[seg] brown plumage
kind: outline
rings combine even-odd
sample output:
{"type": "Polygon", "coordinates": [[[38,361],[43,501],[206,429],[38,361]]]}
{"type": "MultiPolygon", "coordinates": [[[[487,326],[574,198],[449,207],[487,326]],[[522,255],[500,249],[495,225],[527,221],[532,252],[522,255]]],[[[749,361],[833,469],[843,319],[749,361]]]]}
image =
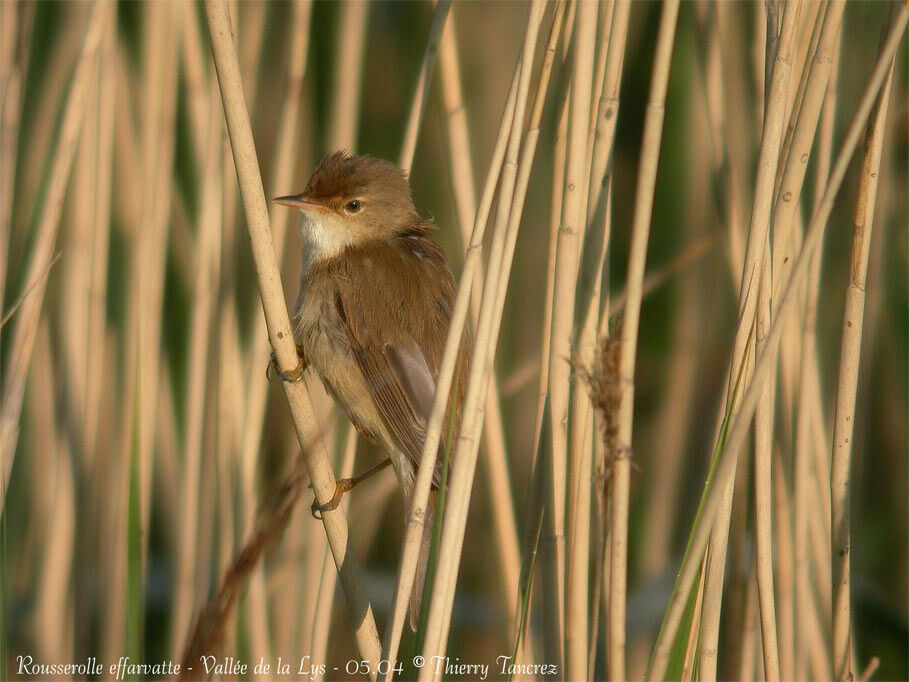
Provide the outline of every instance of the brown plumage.
{"type": "MultiPolygon", "coordinates": [[[[295,338],[308,364],[315,368],[330,394],[360,432],[387,449],[404,494],[405,510],[409,509],[414,480],[421,454],[456,291],[453,276],[443,252],[430,238],[433,228],[418,216],[405,174],[388,161],[336,152],[323,158],[301,196],[281,198],[282,203],[298,207],[303,213],[300,230],[305,243],[299,294],[293,314],[295,338]]],[[[428,510],[417,578],[411,598],[411,627],[416,625],[431,536],[432,507],[428,510]]],[[[454,418],[457,433],[467,365],[467,343],[462,343],[447,419],[454,418]]],[[[438,486],[440,467],[435,467],[434,486],[438,486]]]]}

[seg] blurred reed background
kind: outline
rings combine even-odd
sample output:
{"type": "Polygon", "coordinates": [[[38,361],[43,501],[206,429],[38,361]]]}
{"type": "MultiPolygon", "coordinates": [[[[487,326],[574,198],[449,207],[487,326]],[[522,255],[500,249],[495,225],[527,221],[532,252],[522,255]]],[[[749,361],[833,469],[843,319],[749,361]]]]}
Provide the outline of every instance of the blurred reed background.
{"type": "MultiPolygon", "coordinates": [[[[339,477],[368,468],[382,453],[357,439],[313,375],[306,379],[316,418],[306,427],[320,434],[303,457],[282,389],[264,377],[270,350],[247,228],[260,219],[241,199],[233,157],[242,129],[225,126],[222,96],[230,80],[212,58],[212,20],[225,10],[221,2],[1,2],[0,7],[0,357],[2,361],[0,581],[0,678],[16,678],[20,654],[44,663],[178,660],[198,650],[255,662],[327,663],[327,679],[351,677],[348,660],[420,652],[500,667],[495,658],[518,652],[518,663],[557,664],[560,678],[838,679],[874,672],[875,679],[907,679],[907,200],[907,4],[894,2],[678,2],[228,3],[239,65],[265,196],[299,192],[321,154],[341,147],[398,161],[409,170],[417,207],[433,223],[457,274],[468,269],[475,359],[494,349],[494,375],[479,362],[452,473],[435,582],[420,631],[422,649],[391,615],[405,523],[395,476],[388,470],[344,499],[353,555],[341,589],[324,527],[310,516],[309,474],[327,451],[339,477]],[[350,626],[358,562],[372,610],[350,626]]],[[[295,211],[269,208],[287,303],[295,298],[301,253],[295,211]]],[[[325,527],[334,540],[348,528],[337,514],[325,527]]]]}

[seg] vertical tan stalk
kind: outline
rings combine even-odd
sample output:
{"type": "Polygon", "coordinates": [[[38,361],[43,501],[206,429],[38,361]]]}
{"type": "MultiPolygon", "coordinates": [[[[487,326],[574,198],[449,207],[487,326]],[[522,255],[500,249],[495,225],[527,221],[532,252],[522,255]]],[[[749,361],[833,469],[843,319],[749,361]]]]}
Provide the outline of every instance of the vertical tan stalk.
{"type": "MultiPolygon", "coordinates": [[[[544,484],[539,487],[546,491],[539,501],[543,506],[540,544],[543,611],[543,654],[546,660],[563,661],[564,627],[564,582],[561,569],[564,549],[564,536],[557,534],[553,504],[542,501],[546,494],[550,501],[555,495],[555,470],[551,462],[551,446],[543,445],[543,439],[549,432],[549,407],[548,394],[556,263],[567,154],[568,109],[571,87],[569,82],[559,107],[553,156],[553,173],[550,216],[550,229],[545,300],[543,310],[543,322],[537,407],[532,454],[534,461],[534,477],[538,469],[542,472],[539,477],[544,484]]],[[[536,510],[528,504],[527,527],[534,526],[536,510]]],[[[524,547],[525,555],[530,548],[524,547]]]]}
{"type": "MultiPolygon", "coordinates": [[[[512,122],[498,199],[499,203],[492,239],[481,314],[474,347],[457,447],[453,455],[449,494],[447,498],[439,554],[450,559],[438,565],[430,604],[423,655],[429,660],[445,651],[449,631],[470,495],[475,470],[478,442],[482,421],[482,405],[488,389],[488,378],[492,370],[504,295],[503,281],[510,272],[514,243],[511,237],[516,233],[536,140],[532,132],[538,124],[531,123],[520,165],[518,155],[537,37],[545,8],[545,2],[534,2],[531,7],[521,60],[515,114],[512,122]]],[[[539,101],[545,94],[548,85],[551,63],[545,62],[537,92],[539,101]]],[[[421,670],[420,679],[425,680],[434,673],[428,667],[421,670]]]]}
{"type": "MultiPolygon", "coordinates": [[[[845,302],[833,436],[831,483],[832,572],[833,580],[833,673],[836,680],[844,680],[853,676],[851,618],[851,583],[850,576],[851,554],[850,502],[851,484],[850,473],[858,376],[860,361],[868,262],[886,119],[894,67],[891,61],[885,84],[881,91],[873,121],[866,138],[866,149],[860,176],[858,198],[853,226],[852,258],[845,302]]],[[[901,15],[905,15],[909,5],[904,4],[901,15]]]]}
{"type": "Polygon", "coordinates": [[[399,165],[408,173],[412,166],[420,127],[428,98],[431,79],[443,32],[451,5],[450,0],[439,0],[435,8],[414,97],[403,139],[402,147],[399,159],[399,165]]]}
{"type": "MultiPolygon", "coordinates": [[[[795,595],[793,609],[798,615],[799,627],[795,629],[793,647],[794,657],[792,674],[804,678],[808,673],[809,663],[816,668],[818,662],[823,661],[820,677],[828,678],[832,675],[829,650],[817,655],[815,644],[819,640],[819,624],[829,622],[830,571],[829,496],[829,462],[819,467],[813,453],[822,451],[824,461],[830,451],[825,436],[816,437],[812,422],[815,417],[825,420],[819,385],[815,380],[818,370],[816,323],[822,250],[818,250],[813,258],[807,287],[801,339],[797,403],[795,407],[795,440],[793,488],[794,518],[794,553],[795,595]],[[819,520],[825,529],[823,560],[815,563],[820,569],[812,579],[809,527],[819,520]]],[[[814,206],[815,210],[821,199],[821,188],[826,184],[832,160],[833,131],[838,67],[835,59],[825,94],[818,135],[814,206]]],[[[802,228],[797,214],[793,241],[801,238],[802,228]]]]}
{"type": "Polygon", "coordinates": [[[742,398],[738,416],[729,432],[714,475],[714,482],[707,495],[692,533],[660,634],[656,643],[648,677],[652,680],[660,680],[664,678],[671,643],[675,637],[689,592],[696,577],[701,555],[706,546],[711,527],[719,510],[722,492],[735,471],[736,459],[747,437],[751,418],[757,405],[762,380],[768,376],[783,328],[782,322],[795,300],[798,285],[807,274],[813,251],[817,246],[853,153],[909,20],[909,3],[904,3],[882,49],[843,142],[821,202],[806,233],[804,244],[793,267],[792,275],[777,304],[776,315],[770,328],[764,350],[757,360],[753,377],[742,398]]]}
{"type": "MultiPolygon", "coordinates": [[[[600,10],[611,13],[604,21],[601,38],[603,54],[602,72],[598,69],[593,85],[599,92],[593,107],[588,144],[591,148],[587,202],[583,220],[585,228],[589,221],[601,235],[592,234],[589,243],[600,243],[584,313],[584,320],[577,344],[576,358],[581,367],[592,366],[599,325],[606,321],[599,319],[601,308],[601,292],[611,233],[611,177],[607,178],[606,171],[611,162],[619,107],[619,93],[631,2],[621,0],[600,10]]],[[[593,599],[587,599],[587,567],[589,563],[590,513],[590,486],[594,485],[601,524],[605,524],[606,497],[605,488],[607,454],[599,437],[594,444],[594,416],[584,377],[579,372],[575,378],[572,412],[574,420],[571,459],[573,463],[571,487],[569,491],[569,570],[574,570],[568,578],[569,618],[587,613],[587,606],[581,604],[582,600],[593,605],[593,624],[575,627],[567,623],[568,637],[578,645],[573,633],[582,628],[587,638],[587,673],[592,674],[598,637],[600,593],[602,583],[605,530],[601,525],[594,544],[595,570],[593,599]],[[599,454],[593,462],[595,451],[599,454]]],[[[569,648],[569,656],[580,657],[579,651],[569,648]]],[[[608,309],[608,285],[605,294],[608,309]]]]}
{"type": "Polygon", "coordinates": [[[19,433],[19,421],[27,376],[35,341],[46,285],[45,275],[53,255],[65,191],[73,161],[89,88],[96,64],[102,38],[113,14],[113,5],[102,0],[93,6],[70,90],[63,111],[60,132],[55,145],[47,193],[39,202],[41,207],[35,241],[24,282],[37,282],[29,295],[25,297],[17,314],[18,319],[10,347],[0,411],[0,511],[4,507],[6,492],[19,433]]]}
{"type": "MultiPolygon", "coordinates": [[[[247,392],[239,434],[240,440],[241,485],[243,492],[245,517],[242,532],[246,538],[253,532],[256,508],[255,479],[269,385],[261,367],[268,354],[268,337],[265,316],[257,309],[250,344],[246,354],[244,385],[247,392]]],[[[292,182],[294,169],[299,153],[299,119],[303,78],[306,70],[312,3],[298,1],[293,6],[291,18],[291,39],[287,57],[288,69],[286,86],[279,118],[276,150],[271,178],[277,193],[286,193],[292,182]]],[[[267,655],[268,645],[264,565],[258,565],[254,571],[251,580],[248,615],[254,654],[267,655]]],[[[288,225],[292,218],[291,212],[273,206],[270,215],[275,252],[279,263],[283,254],[288,225]]],[[[233,290],[222,302],[222,311],[235,306],[233,290]]],[[[237,354],[237,368],[241,365],[237,354]]]]}
{"type": "Polygon", "coordinates": [[[61,296],[62,308],[57,333],[64,361],[60,365],[61,378],[65,377],[63,388],[68,420],[73,424],[74,440],[81,443],[85,407],[88,305],[90,281],[91,236],[94,221],[95,193],[95,173],[97,166],[98,138],[97,79],[93,79],[89,94],[76,156],[68,224],[61,235],[62,249],[68,256],[61,265],[61,296]]]}
{"type": "MultiPolygon", "coordinates": [[[[387,629],[383,649],[383,659],[396,661],[409,598],[415,577],[420,541],[423,531],[424,516],[443,425],[443,416],[452,385],[456,362],[467,314],[471,289],[474,281],[474,272],[480,263],[483,238],[505,155],[507,139],[515,113],[520,68],[515,74],[493,151],[486,182],[478,209],[470,244],[461,274],[458,290],[439,374],[433,407],[427,428],[423,451],[414,486],[400,562],[390,625],[387,629]]],[[[385,679],[390,680],[394,671],[389,670],[385,679]]]]}
{"type": "Polygon", "coordinates": [[[19,131],[22,88],[22,76],[21,65],[16,64],[15,50],[19,28],[17,15],[19,8],[15,1],[0,3],[0,301],[4,300],[13,204],[13,194],[19,131]]]}
{"type": "Polygon", "coordinates": [[[707,4],[706,0],[699,0],[696,4],[700,32],[703,36],[699,53],[703,62],[706,96],[706,113],[710,131],[713,193],[721,223],[726,226],[728,233],[729,264],[734,286],[739,287],[744,255],[744,231],[738,195],[740,184],[737,167],[732,158],[731,127],[727,127],[726,84],[722,50],[723,40],[721,33],[721,13],[729,10],[720,3],[707,4]]]}
{"type": "MultiPolygon", "coordinates": [[[[568,126],[567,162],[557,249],[553,298],[554,302],[549,367],[550,413],[552,437],[552,500],[553,536],[558,540],[566,535],[565,509],[569,451],[568,440],[571,369],[568,360],[571,356],[574,323],[575,293],[580,262],[579,258],[586,220],[585,188],[589,181],[586,164],[593,77],[597,5],[580,2],[576,10],[568,126]]],[[[574,556],[574,564],[567,571],[562,553],[558,553],[556,571],[560,585],[565,580],[565,670],[568,678],[581,679],[587,675],[587,557],[574,556]]],[[[582,528],[568,528],[568,554],[581,551],[579,544],[582,528]]],[[[586,506],[589,510],[589,473],[584,486],[586,506]]],[[[580,462],[574,462],[573,471],[578,475],[583,468],[580,462]]],[[[581,505],[583,501],[573,497],[571,505],[581,505]]],[[[571,486],[576,495],[582,493],[578,486],[571,486]]]]}
{"type": "Polygon", "coordinates": [[[74,641],[73,633],[74,601],[69,585],[73,578],[73,561],[76,544],[76,492],[73,477],[72,452],[53,413],[54,397],[60,378],[55,370],[50,348],[49,323],[45,320],[41,322],[36,345],[36,381],[30,391],[32,419],[46,432],[41,438],[47,447],[40,456],[43,465],[33,473],[39,476],[45,490],[40,494],[46,506],[40,538],[35,538],[38,545],[45,549],[35,581],[36,593],[35,597],[33,638],[37,646],[36,653],[49,660],[66,660],[72,657],[74,641]]]}
{"type": "Polygon", "coordinates": [[[196,5],[192,3],[180,3],[179,34],[180,47],[182,58],[182,69],[188,93],[187,102],[190,126],[192,130],[193,149],[197,163],[201,164],[205,154],[206,132],[205,127],[208,119],[207,98],[206,56],[202,43],[196,5]]]}
{"type": "MultiPolygon", "coordinates": [[[[487,280],[495,273],[496,285],[485,365],[483,382],[488,382],[494,364],[496,344],[501,326],[506,294],[531,171],[540,134],[541,120],[555,55],[555,46],[558,41],[562,26],[558,23],[553,24],[548,47],[545,53],[526,135],[522,145],[513,191],[509,191],[507,182],[503,183],[501,201],[510,197],[510,209],[497,214],[497,223],[507,217],[505,236],[498,272],[487,270],[487,280]]],[[[530,32],[534,43],[545,8],[532,7],[530,32]]],[[[477,410],[478,419],[473,422],[465,440],[471,443],[478,443],[482,421],[482,412],[477,410]]],[[[459,555],[463,546],[463,532],[466,522],[466,503],[457,510],[460,515],[457,522],[461,528],[459,555]]],[[[472,480],[476,464],[476,446],[470,451],[473,456],[468,480],[472,480]]],[[[490,261],[495,262],[497,250],[497,240],[493,239],[490,261]]],[[[450,618],[445,624],[442,640],[447,641],[450,618]]],[[[449,582],[450,595],[453,600],[454,582],[449,582]]],[[[557,12],[553,19],[559,18],[557,12]]],[[[509,181],[509,174],[504,177],[509,181]]]]}
{"type": "Polygon", "coordinates": [[[815,135],[838,41],[845,0],[831,0],[828,6],[805,87],[805,92],[798,110],[798,119],[792,138],[773,214],[773,263],[772,268],[774,298],[782,284],[788,280],[794,250],[793,237],[793,225],[807,169],[807,164],[815,135]]]}
{"type": "MultiPolygon", "coordinates": [[[[758,597],[764,671],[764,677],[769,682],[775,682],[780,679],[773,572],[772,503],[772,467],[774,416],[775,362],[763,384],[755,415],[754,456],[754,467],[755,567],[758,589],[758,597]]],[[[760,353],[763,349],[771,319],[771,257],[769,239],[765,246],[762,264],[758,306],[756,312],[756,333],[755,344],[756,354],[760,353]]]]}
{"type": "Polygon", "coordinates": [[[620,394],[617,416],[617,449],[612,467],[611,563],[608,666],[610,679],[625,679],[625,662],[628,532],[634,391],[634,379],[643,282],[665,110],[665,102],[679,6],[679,1],[667,0],[662,7],[643,134],[636,190],[626,284],[626,299],[620,336],[619,384],[620,394]]]}
{"type": "MultiPolygon", "coordinates": [[[[294,369],[298,362],[272,239],[248,113],[245,104],[237,57],[233,44],[226,2],[215,0],[206,0],[205,8],[226,118],[246,215],[270,340],[275,351],[279,367],[285,372],[294,369]]],[[[367,598],[358,562],[350,547],[346,518],[342,508],[323,514],[323,521],[344,591],[359,653],[365,659],[377,660],[380,653],[378,637],[372,610],[367,598]]],[[[336,483],[327,454],[320,445],[311,405],[304,385],[300,383],[282,382],[316,496],[320,504],[327,503],[335,491],[336,483]]]]}
{"type": "MultiPolygon", "coordinates": [[[[243,514],[241,525],[242,537],[249,537],[253,532],[257,503],[256,479],[257,465],[268,386],[261,366],[268,353],[268,340],[265,319],[259,309],[255,313],[251,344],[242,357],[236,344],[230,345],[233,356],[223,361],[246,374],[238,383],[248,390],[235,433],[239,440],[240,484],[243,514]]],[[[286,187],[290,185],[298,153],[298,125],[301,85],[306,63],[311,4],[297,2],[292,8],[287,80],[278,122],[276,151],[271,179],[276,186],[286,187]]],[[[265,588],[265,567],[261,564],[254,568],[251,576],[246,615],[252,657],[270,657],[270,640],[265,588]]],[[[254,73],[255,59],[261,40],[260,20],[265,13],[259,8],[252,13],[253,20],[244,32],[241,48],[244,52],[244,73],[254,73]]],[[[272,214],[273,236],[276,252],[280,261],[290,215],[285,210],[272,214]]],[[[233,275],[229,270],[224,278],[227,286],[222,286],[221,315],[228,315],[236,305],[233,275]]],[[[235,184],[226,177],[224,205],[225,225],[234,226],[235,184]]],[[[228,265],[234,249],[234,229],[227,229],[224,234],[223,252],[228,265]]],[[[233,176],[231,154],[224,154],[224,173],[233,176]]],[[[247,102],[252,105],[252,92],[247,102]]]]}
{"type": "MultiPolygon", "coordinates": [[[[234,474],[237,452],[235,432],[241,428],[241,423],[235,419],[231,403],[233,395],[242,392],[242,381],[236,380],[235,359],[239,357],[235,308],[231,306],[219,309],[217,337],[218,344],[217,381],[213,389],[217,398],[217,417],[215,449],[217,484],[220,491],[234,490],[235,482],[234,474]]],[[[219,531],[218,546],[216,559],[217,575],[224,575],[228,569],[235,553],[235,543],[239,535],[236,531],[235,510],[235,495],[219,494],[217,522],[219,531]]],[[[235,641],[236,614],[233,613],[224,626],[225,640],[235,641]]]]}
{"type": "Polygon", "coordinates": [[[778,557],[776,579],[776,596],[778,607],[778,632],[780,675],[782,679],[794,679],[794,640],[795,636],[794,593],[792,520],[790,490],[787,486],[784,470],[784,462],[781,457],[780,448],[775,448],[774,453],[774,465],[773,472],[774,520],[776,532],[778,557]]]}
{"type": "Polygon", "coordinates": [[[195,583],[198,564],[197,547],[199,529],[200,476],[207,365],[210,334],[219,273],[221,214],[222,198],[220,190],[221,173],[222,113],[212,84],[209,98],[210,112],[206,128],[208,132],[202,182],[193,296],[193,309],[190,328],[188,377],[186,401],[187,411],[183,447],[183,470],[180,476],[182,486],[178,558],[175,578],[174,617],[171,633],[171,650],[175,659],[180,655],[189,629],[195,603],[195,583]]]}
{"type": "MultiPolygon", "coordinates": [[[[357,137],[362,89],[361,85],[369,10],[369,2],[358,0],[339,3],[340,17],[336,44],[337,53],[333,78],[334,87],[329,119],[330,125],[327,141],[329,150],[344,149],[355,150],[357,146],[357,137]]],[[[291,69],[295,66],[291,61],[291,69]]]]}
{"type": "Polygon", "coordinates": [[[145,575],[150,521],[155,449],[154,444],[161,361],[161,331],[165,269],[175,146],[176,90],[176,55],[170,43],[175,26],[174,17],[176,6],[162,3],[146,5],[146,28],[142,78],[144,85],[141,97],[143,110],[141,151],[145,191],[141,192],[138,232],[135,236],[139,263],[134,281],[133,312],[137,332],[136,387],[137,395],[135,426],[138,437],[140,528],[141,543],[140,553],[141,575],[145,575]]]}
{"type": "MultiPolygon", "coordinates": [[[[324,552],[324,557],[320,572],[321,578],[315,612],[311,648],[312,660],[316,662],[323,662],[327,661],[328,636],[332,620],[332,608],[337,580],[337,573],[330,568],[328,552],[324,552]]],[[[347,424],[343,427],[346,432],[346,437],[340,472],[341,478],[349,478],[353,476],[355,458],[358,440],[356,428],[351,424],[347,424]]],[[[345,507],[345,512],[349,510],[350,496],[346,496],[342,503],[345,507]]],[[[315,678],[314,682],[324,678],[324,672],[315,678]]]]}
{"type": "MultiPolygon", "coordinates": [[[[761,265],[768,238],[774,185],[784,130],[784,121],[793,49],[801,4],[788,2],[785,8],[775,55],[769,54],[774,64],[770,78],[770,87],[763,119],[763,132],[759,157],[751,220],[739,293],[739,318],[729,370],[729,383],[724,411],[738,419],[736,405],[738,397],[732,387],[743,363],[752,332],[757,305],[761,265]]],[[[706,680],[716,679],[716,654],[718,641],[729,524],[733,492],[734,474],[727,479],[722,508],[710,540],[710,556],[708,560],[703,614],[700,628],[701,654],[699,665],[699,678],[706,680]]],[[[662,660],[658,651],[651,663],[651,669],[655,665],[654,660],[662,660]]],[[[769,45],[773,36],[767,35],[769,45]]]]}
{"type": "Polygon", "coordinates": [[[593,218],[595,209],[601,202],[601,195],[605,188],[605,172],[612,158],[619,110],[619,92],[624,64],[624,58],[631,4],[631,0],[617,0],[614,7],[611,28],[608,38],[608,46],[601,92],[597,106],[591,168],[591,191],[589,192],[587,214],[589,219],[593,218]]]}
{"type": "MultiPolygon", "coordinates": [[[[18,134],[20,110],[21,82],[17,73],[8,78],[0,108],[0,271],[4,276],[0,277],[0,300],[3,300],[5,289],[13,203],[13,185],[15,177],[15,166],[18,144],[18,134]]],[[[13,3],[3,3],[0,8],[5,9],[13,3]]]]}
{"type": "MultiPolygon", "coordinates": [[[[498,552],[504,587],[503,598],[508,615],[517,613],[517,605],[520,556],[512,490],[508,472],[503,420],[499,402],[498,382],[494,374],[490,378],[490,385],[485,405],[484,441],[487,455],[482,459],[486,466],[487,489],[496,533],[498,552]]],[[[448,131],[450,170],[462,245],[466,249],[469,244],[476,208],[476,196],[473,170],[471,160],[471,144],[463,98],[454,17],[450,16],[442,35],[439,58],[443,95],[448,131]]],[[[478,322],[481,302],[481,275],[478,268],[471,298],[471,311],[474,324],[478,322]]]]}
{"type": "Polygon", "coordinates": [[[741,643],[741,651],[737,679],[744,680],[759,679],[755,672],[757,660],[756,650],[759,633],[757,622],[757,586],[753,571],[746,574],[747,585],[745,595],[745,606],[741,632],[738,638],[741,643]]]}
{"type": "Polygon", "coordinates": [[[87,458],[94,462],[98,438],[104,375],[105,339],[107,330],[106,313],[108,260],[111,225],[110,215],[112,199],[114,115],[117,92],[115,74],[116,46],[116,35],[114,31],[107,31],[101,49],[99,68],[98,109],[98,139],[97,168],[95,172],[95,186],[96,196],[92,235],[87,332],[86,387],[82,448],[87,458]]]}

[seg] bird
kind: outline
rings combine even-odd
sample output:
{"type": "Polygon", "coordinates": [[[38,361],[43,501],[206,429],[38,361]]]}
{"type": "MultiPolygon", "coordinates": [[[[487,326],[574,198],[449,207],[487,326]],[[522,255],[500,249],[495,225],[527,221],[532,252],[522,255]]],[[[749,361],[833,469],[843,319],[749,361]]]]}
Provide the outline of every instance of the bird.
{"type": "MultiPolygon", "coordinates": [[[[323,156],[302,193],[273,199],[277,203],[300,210],[299,233],[304,244],[298,294],[291,318],[301,364],[292,376],[282,375],[285,380],[298,380],[304,368],[313,367],[336,404],[361,434],[387,451],[389,458],[359,477],[339,481],[334,497],[326,506],[313,503],[313,514],[336,508],[343,494],[390,463],[401,487],[406,515],[411,502],[456,294],[456,285],[448,259],[432,237],[435,227],[420,216],[414,204],[408,177],[400,167],[381,158],[338,151],[323,156]]],[[[441,482],[441,447],[451,453],[461,414],[469,352],[466,330],[461,338],[453,385],[446,411],[443,434],[426,512],[416,576],[410,598],[409,617],[411,628],[416,630],[432,536],[434,502],[441,482]]]]}

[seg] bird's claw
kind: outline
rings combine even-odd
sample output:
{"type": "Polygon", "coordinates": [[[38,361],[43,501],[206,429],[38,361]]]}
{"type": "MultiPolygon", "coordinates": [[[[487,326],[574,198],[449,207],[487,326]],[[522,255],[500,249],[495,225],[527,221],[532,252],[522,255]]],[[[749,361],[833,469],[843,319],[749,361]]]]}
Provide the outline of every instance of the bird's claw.
{"type": "Polygon", "coordinates": [[[278,366],[275,353],[272,351],[270,360],[266,370],[266,377],[271,383],[273,374],[281,380],[286,382],[295,383],[302,381],[306,367],[305,359],[301,357],[299,362],[296,368],[287,372],[283,372],[278,366]]]}
{"type": "Polygon", "coordinates": [[[322,513],[335,510],[338,507],[343,496],[346,493],[353,487],[353,479],[345,478],[336,482],[336,489],[331,499],[327,503],[320,505],[315,498],[311,506],[311,512],[313,517],[318,520],[322,520],[322,513]]]}

